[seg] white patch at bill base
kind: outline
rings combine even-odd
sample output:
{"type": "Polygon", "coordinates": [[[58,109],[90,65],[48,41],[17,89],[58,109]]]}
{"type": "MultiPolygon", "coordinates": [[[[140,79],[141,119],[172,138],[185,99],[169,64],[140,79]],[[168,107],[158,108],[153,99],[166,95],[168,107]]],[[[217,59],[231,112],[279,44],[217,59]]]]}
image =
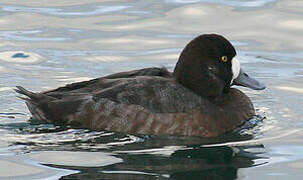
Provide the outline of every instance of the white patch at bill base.
{"type": "Polygon", "coordinates": [[[232,60],[232,70],[233,76],[231,82],[232,85],[234,79],[235,79],[239,76],[240,70],[240,63],[236,57],[236,55],[232,60]]]}

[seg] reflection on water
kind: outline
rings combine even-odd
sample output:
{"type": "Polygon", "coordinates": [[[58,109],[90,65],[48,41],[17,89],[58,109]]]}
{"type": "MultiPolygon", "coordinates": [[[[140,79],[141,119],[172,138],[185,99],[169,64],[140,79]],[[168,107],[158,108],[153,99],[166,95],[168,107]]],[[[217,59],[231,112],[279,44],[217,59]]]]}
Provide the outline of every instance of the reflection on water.
{"type": "Polygon", "coordinates": [[[278,0],[217,0],[213,1],[207,0],[119,1],[97,0],[75,1],[23,1],[11,0],[0,2],[0,153],[0,179],[95,179],[195,179],[250,179],[254,177],[261,179],[300,179],[303,159],[301,155],[302,146],[303,58],[302,29],[303,25],[302,16],[303,1],[278,0]],[[266,84],[267,90],[260,92],[253,91],[243,88],[239,88],[252,99],[258,115],[244,129],[216,138],[138,136],[111,132],[99,132],[40,124],[30,124],[27,120],[31,117],[23,102],[16,98],[13,88],[18,84],[35,91],[41,91],[69,83],[93,78],[116,72],[154,66],[164,66],[172,70],[181,50],[187,42],[198,34],[214,32],[221,34],[230,39],[237,50],[242,67],[250,74],[266,84]]]}
{"type": "MultiPolygon", "coordinates": [[[[24,124],[20,124],[18,132],[2,138],[13,142],[17,148],[12,151],[17,152],[24,152],[17,156],[33,161],[36,161],[48,167],[59,169],[68,169],[76,172],[69,175],[65,175],[60,179],[98,179],[102,176],[102,179],[141,179],[158,178],[187,179],[189,175],[193,179],[236,179],[238,176],[238,169],[251,167],[266,164],[266,160],[262,154],[265,150],[262,144],[234,146],[225,146],[203,147],[204,144],[212,143],[229,142],[243,140],[250,140],[254,136],[236,133],[230,133],[223,137],[215,138],[181,137],[169,136],[165,137],[149,136],[144,136],[138,137],[130,135],[108,132],[94,132],[86,130],[63,129],[49,125],[44,125],[31,126],[24,124]],[[255,163],[259,159],[263,159],[265,162],[255,163]]],[[[14,124],[7,125],[7,127],[15,126],[14,124]]]]}
{"type": "MultiPolygon", "coordinates": [[[[245,149],[248,147],[238,147],[235,149],[225,146],[214,148],[204,148],[188,146],[186,150],[176,150],[169,156],[145,153],[143,154],[134,154],[130,153],[126,154],[117,154],[116,156],[123,159],[123,163],[118,163],[113,165],[102,167],[98,167],[93,169],[89,168],[81,168],[81,173],[71,175],[63,177],[62,179],[98,179],[98,177],[102,177],[106,179],[136,179],[161,178],[165,179],[169,178],[176,179],[201,179],[236,179],[238,176],[238,169],[254,166],[254,160],[260,158],[257,153],[248,153],[245,149]]],[[[72,169],[79,170],[79,167],[53,165],[52,167],[72,169]]],[[[157,150],[161,152],[161,149],[157,150]]],[[[165,148],[163,148],[164,152],[165,148]]]]}
{"type": "MultiPolygon", "coordinates": [[[[262,144],[235,146],[223,146],[203,147],[207,144],[241,141],[243,142],[251,140],[254,136],[249,133],[240,133],[236,131],[217,138],[183,137],[167,136],[135,136],[121,133],[105,132],[98,132],[80,129],[72,129],[46,124],[10,123],[4,125],[0,128],[12,131],[1,135],[0,141],[10,143],[12,147],[9,152],[15,153],[19,159],[24,159],[28,166],[32,167],[32,163],[27,162],[36,162],[41,164],[45,167],[55,168],[55,170],[66,169],[73,170],[62,176],[62,179],[99,179],[99,177],[107,179],[135,179],[162,178],[185,179],[190,175],[193,179],[206,178],[234,179],[238,177],[238,169],[260,165],[254,161],[264,157],[258,155],[264,153],[264,148],[262,144]]],[[[41,178],[52,172],[47,171],[42,173],[39,171],[41,178]]],[[[34,171],[29,178],[35,177],[38,172],[34,171]]],[[[261,123],[259,118],[253,121],[261,123]]],[[[4,151],[2,154],[9,153],[4,151]]],[[[246,129],[247,132],[252,129],[246,129]]]]}

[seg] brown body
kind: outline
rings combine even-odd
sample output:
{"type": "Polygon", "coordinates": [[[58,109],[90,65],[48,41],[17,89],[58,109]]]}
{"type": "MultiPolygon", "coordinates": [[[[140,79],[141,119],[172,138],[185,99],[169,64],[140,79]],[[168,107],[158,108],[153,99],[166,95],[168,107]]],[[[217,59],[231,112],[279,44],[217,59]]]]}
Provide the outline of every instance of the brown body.
{"type": "Polygon", "coordinates": [[[177,135],[200,136],[208,137],[213,136],[217,136],[232,130],[239,126],[254,115],[254,109],[252,104],[248,97],[240,91],[232,88],[228,93],[213,99],[207,99],[196,94],[175,81],[172,75],[166,69],[154,68],[145,69],[121,73],[84,82],[72,84],[58,89],[42,93],[34,94],[38,101],[28,100],[27,104],[34,118],[41,121],[64,125],[69,125],[75,128],[86,128],[94,130],[103,130],[123,132],[139,134],[153,134],[162,135],[166,134],[177,135]]]}

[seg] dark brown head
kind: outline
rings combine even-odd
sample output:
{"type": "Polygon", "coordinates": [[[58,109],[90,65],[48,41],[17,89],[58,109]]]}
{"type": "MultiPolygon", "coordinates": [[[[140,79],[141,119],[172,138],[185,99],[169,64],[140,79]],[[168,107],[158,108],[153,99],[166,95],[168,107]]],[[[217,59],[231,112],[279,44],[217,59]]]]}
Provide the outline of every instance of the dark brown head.
{"type": "MultiPolygon", "coordinates": [[[[246,76],[247,75],[240,68],[240,64],[236,58],[236,53],[235,49],[229,41],[222,36],[215,34],[204,34],[206,35],[201,35],[192,40],[183,50],[181,54],[174,70],[174,75],[177,81],[197,94],[207,97],[215,97],[220,96],[224,92],[228,92],[229,88],[239,76],[240,72],[246,76]]],[[[263,89],[266,87],[260,83],[256,81],[254,87],[246,86],[255,89],[263,89]]],[[[242,85],[239,83],[234,83],[234,84],[238,85],[242,85]]]]}

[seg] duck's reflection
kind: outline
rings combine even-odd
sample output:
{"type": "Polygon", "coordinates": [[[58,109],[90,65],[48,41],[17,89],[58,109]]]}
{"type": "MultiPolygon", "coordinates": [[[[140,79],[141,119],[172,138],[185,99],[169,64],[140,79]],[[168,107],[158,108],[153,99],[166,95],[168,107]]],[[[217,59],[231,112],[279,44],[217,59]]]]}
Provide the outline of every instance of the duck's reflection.
{"type": "Polygon", "coordinates": [[[36,128],[27,130],[24,124],[17,127],[23,127],[19,135],[26,138],[16,140],[16,133],[14,137],[15,144],[24,144],[31,150],[40,152],[57,151],[57,154],[52,153],[54,158],[48,157],[45,159],[55,159],[51,161],[46,161],[42,159],[36,160],[39,162],[49,162],[48,166],[73,170],[77,170],[79,173],[62,177],[61,179],[89,179],[93,180],[106,179],[236,179],[238,176],[238,169],[250,167],[258,165],[255,160],[261,158],[264,148],[262,144],[246,146],[242,144],[248,144],[254,139],[253,135],[246,134],[236,131],[219,137],[213,138],[183,137],[167,136],[137,136],[120,133],[106,132],[96,132],[84,130],[62,129],[51,129],[46,126],[42,129],[36,128]],[[91,152],[98,152],[98,155],[83,156],[86,154],[78,153],[80,157],[75,157],[68,159],[62,151],[91,152]],[[96,165],[95,157],[101,161],[100,166],[96,165]],[[120,159],[118,162],[110,159],[120,159]],[[92,160],[93,167],[89,165],[92,160]],[[42,143],[44,141],[49,144],[42,143]],[[111,158],[108,157],[110,153],[111,158]]]}
{"type": "Polygon", "coordinates": [[[80,173],[62,177],[62,179],[158,179],[236,179],[238,176],[238,169],[241,168],[256,166],[254,160],[261,158],[259,155],[264,149],[263,145],[251,146],[245,146],[231,147],[227,146],[209,147],[202,147],[198,144],[193,146],[186,146],[186,148],[180,146],[180,150],[176,150],[169,155],[164,155],[160,153],[155,153],[155,151],[141,151],[143,152],[136,151],[125,153],[118,153],[117,157],[123,159],[123,162],[103,167],[96,167],[94,168],[62,166],[52,165],[51,166],[59,168],[65,168],[79,170],[80,173]],[[255,152],[249,152],[251,148],[255,152]]]}

